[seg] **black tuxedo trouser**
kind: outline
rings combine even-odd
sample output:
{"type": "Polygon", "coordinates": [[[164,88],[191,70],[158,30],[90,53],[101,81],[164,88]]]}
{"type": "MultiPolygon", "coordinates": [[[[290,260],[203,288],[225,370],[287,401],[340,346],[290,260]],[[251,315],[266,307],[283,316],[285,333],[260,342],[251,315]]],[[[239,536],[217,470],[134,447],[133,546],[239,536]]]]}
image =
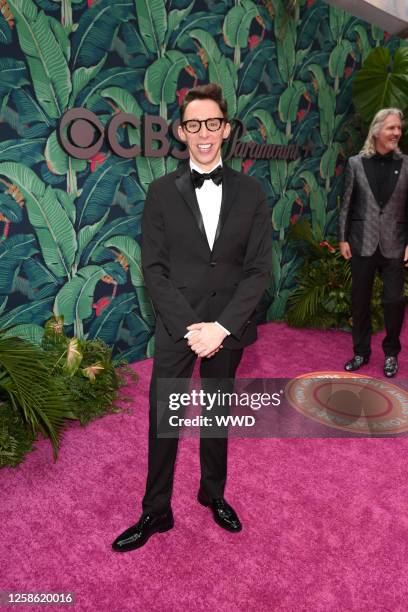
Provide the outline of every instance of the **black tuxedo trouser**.
{"type": "Polygon", "coordinates": [[[399,339],[403,321],[405,307],[403,294],[404,290],[404,269],[402,259],[393,259],[384,257],[378,248],[372,256],[365,257],[353,255],[351,260],[352,280],[352,311],[353,325],[352,332],[354,353],[367,357],[371,354],[370,344],[372,331],[370,306],[376,270],[379,270],[383,283],[383,291],[382,300],[386,333],[382,345],[385,355],[397,356],[401,349],[401,345],[399,339]]]}
{"type": "MultiPolygon", "coordinates": [[[[163,512],[170,508],[175,465],[178,443],[178,437],[167,438],[157,437],[157,380],[161,378],[181,378],[190,379],[193,372],[197,356],[188,346],[185,352],[177,352],[165,350],[156,350],[150,387],[148,470],[146,489],[142,504],[143,514],[163,512]]],[[[201,474],[200,487],[210,499],[223,497],[227,473],[227,454],[228,440],[227,436],[216,438],[200,437],[200,458],[201,474]]],[[[234,378],[243,353],[243,349],[235,350],[222,349],[211,358],[201,360],[200,369],[201,377],[207,379],[230,379],[234,378]]]]}

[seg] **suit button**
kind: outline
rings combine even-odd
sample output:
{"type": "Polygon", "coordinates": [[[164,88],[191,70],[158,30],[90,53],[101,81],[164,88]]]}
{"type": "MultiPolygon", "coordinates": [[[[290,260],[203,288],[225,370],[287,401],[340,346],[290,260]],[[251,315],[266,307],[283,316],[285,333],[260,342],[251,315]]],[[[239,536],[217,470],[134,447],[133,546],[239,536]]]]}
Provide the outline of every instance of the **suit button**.
{"type": "Polygon", "coordinates": [[[216,292],[215,291],[211,293],[211,297],[215,297],[216,296],[216,292]]]}
{"type": "Polygon", "coordinates": [[[379,211],[381,212],[378,214],[382,215],[383,213],[383,211],[379,211]]]}
{"type": "Polygon", "coordinates": [[[211,267],[215,267],[217,264],[217,262],[215,261],[211,261],[210,264],[211,267]]]}

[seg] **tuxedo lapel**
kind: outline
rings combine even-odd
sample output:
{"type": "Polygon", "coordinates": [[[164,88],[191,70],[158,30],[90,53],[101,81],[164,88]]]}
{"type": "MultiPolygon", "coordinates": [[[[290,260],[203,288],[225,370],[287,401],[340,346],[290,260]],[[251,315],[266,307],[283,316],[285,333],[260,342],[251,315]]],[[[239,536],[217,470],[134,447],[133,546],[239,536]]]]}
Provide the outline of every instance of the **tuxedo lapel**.
{"type": "Polygon", "coordinates": [[[208,244],[204,224],[200,209],[197,200],[193,184],[191,180],[189,163],[182,166],[175,180],[176,187],[182,196],[193,216],[201,233],[203,236],[208,247],[208,244]]]}
{"type": "MultiPolygon", "coordinates": [[[[367,158],[361,157],[361,162],[363,166],[364,174],[366,180],[369,186],[372,195],[376,205],[381,208],[380,204],[376,196],[376,185],[372,182],[372,178],[371,174],[367,170],[367,158]]],[[[394,172],[390,173],[390,179],[389,177],[390,187],[389,196],[387,200],[382,207],[384,207],[392,197],[396,187],[402,170],[402,165],[398,172],[394,172]]],[[[400,160],[401,156],[394,151],[393,156],[393,160],[400,160]]]]}
{"type": "Polygon", "coordinates": [[[220,215],[215,236],[213,250],[225,224],[227,218],[231,210],[235,197],[238,185],[238,175],[233,172],[229,167],[224,164],[223,166],[224,172],[222,187],[222,199],[220,215]]]}

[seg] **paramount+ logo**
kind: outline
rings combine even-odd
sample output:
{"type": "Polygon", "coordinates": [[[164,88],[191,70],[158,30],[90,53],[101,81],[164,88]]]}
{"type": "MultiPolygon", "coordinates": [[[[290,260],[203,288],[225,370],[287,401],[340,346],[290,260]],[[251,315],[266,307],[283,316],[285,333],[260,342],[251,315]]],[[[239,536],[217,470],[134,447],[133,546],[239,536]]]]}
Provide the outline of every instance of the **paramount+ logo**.
{"type": "MultiPolygon", "coordinates": [[[[141,118],[129,113],[121,112],[114,115],[105,127],[96,114],[83,107],[68,110],[60,120],[58,131],[59,142],[67,154],[78,159],[91,159],[106,145],[118,156],[124,158],[133,158],[141,155],[154,158],[171,156],[179,160],[188,159],[187,147],[178,140],[177,129],[180,121],[175,121],[169,126],[164,118],[156,115],[145,114],[141,118]],[[124,143],[123,130],[130,127],[128,141],[124,143]]],[[[256,142],[248,139],[246,128],[240,119],[233,119],[231,135],[226,143],[223,159],[227,160],[237,157],[253,159],[277,159],[291,161],[312,153],[311,144],[301,147],[297,144],[282,145],[256,142]]]]}

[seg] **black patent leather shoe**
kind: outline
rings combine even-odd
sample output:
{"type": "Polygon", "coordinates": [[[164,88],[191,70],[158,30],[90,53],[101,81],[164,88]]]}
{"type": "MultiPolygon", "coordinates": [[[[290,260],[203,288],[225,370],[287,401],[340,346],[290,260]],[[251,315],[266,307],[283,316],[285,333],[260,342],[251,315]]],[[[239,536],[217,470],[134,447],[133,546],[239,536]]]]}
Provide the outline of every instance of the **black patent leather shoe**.
{"type": "Polygon", "coordinates": [[[361,367],[369,362],[369,357],[367,357],[359,355],[353,355],[355,356],[344,365],[344,369],[349,372],[358,370],[361,367]]]}
{"type": "Polygon", "coordinates": [[[173,528],[174,521],[171,509],[168,512],[160,515],[148,514],[142,516],[137,523],[129,528],[116,538],[112,545],[113,550],[117,552],[127,552],[142,547],[154,533],[167,531],[173,528]]]}
{"type": "Polygon", "coordinates": [[[398,365],[398,361],[396,356],[387,356],[385,357],[384,366],[384,372],[385,376],[390,378],[393,377],[397,374],[399,368],[398,365]]]}
{"type": "Polygon", "coordinates": [[[210,500],[201,492],[199,492],[197,498],[198,502],[205,507],[209,507],[212,511],[215,522],[221,527],[232,532],[238,532],[242,530],[242,525],[236,513],[230,505],[226,502],[224,498],[221,498],[210,500]]]}

